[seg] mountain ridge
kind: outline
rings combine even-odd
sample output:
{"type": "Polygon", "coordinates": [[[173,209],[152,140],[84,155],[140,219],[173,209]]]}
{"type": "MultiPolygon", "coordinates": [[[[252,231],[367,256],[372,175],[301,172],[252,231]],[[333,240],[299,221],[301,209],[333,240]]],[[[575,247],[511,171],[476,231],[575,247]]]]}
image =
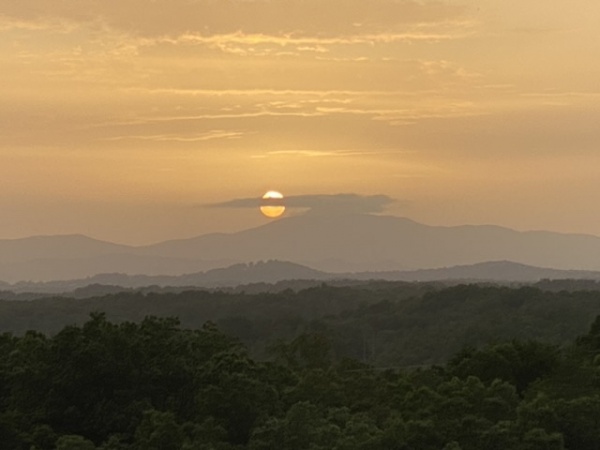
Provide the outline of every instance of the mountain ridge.
{"type": "MultiPolygon", "coordinates": [[[[312,281],[336,283],[344,281],[369,281],[438,282],[513,283],[535,283],[546,280],[588,280],[600,282],[600,271],[571,271],[537,267],[506,261],[492,261],[470,265],[408,271],[362,272],[340,274],[323,272],[293,262],[270,260],[236,264],[226,267],[174,276],[129,275],[121,273],[104,273],[81,279],[43,282],[19,282],[12,284],[0,281],[0,289],[17,293],[31,293],[62,294],[84,290],[95,295],[129,289],[137,289],[155,286],[162,288],[205,288],[209,289],[228,288],[261,284],[273,285],[286,281],[312,281]]],[[[310,285],[306,283],[296,283],[300,286],[310,285]]]]}
{"type": "Polygon", "coordinates": [[[600,270],[600,237],[586,234],[561,233],[546,231],[519,231],[495,225],[474,225],[440,226],[422,224],[404,217],[365,214],[331,215],[306,214],[276,220],[260,226],[232,233],[211,233],[189,238],[169,240],[142,246],[132,246],[107,242],[81,235],[38,236],[9,240],[0,240],[0,279],[11,282],[23,280],[41,281],[80,278],[101,273],[120,272],[130,275],[179,275],[218,268],[238,263],[272,260],[289,261],[307,266],[320,271],[336,273],[432,269],[504,260],[527,265],[565,270],[600,270]]]}

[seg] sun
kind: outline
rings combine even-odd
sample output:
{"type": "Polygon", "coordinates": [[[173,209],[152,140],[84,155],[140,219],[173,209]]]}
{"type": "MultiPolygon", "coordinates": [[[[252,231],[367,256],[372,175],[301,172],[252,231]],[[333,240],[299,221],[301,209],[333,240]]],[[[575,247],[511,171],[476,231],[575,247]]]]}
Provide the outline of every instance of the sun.
{"type": "Polygon", "coordinates": [[[285,206],[283,204],[283,195],[279,192],[271,190],[263,194],[260,210],[263,215],[269,218],[275,218],[279,217],[283,214],[285,210],[285,206]]]}

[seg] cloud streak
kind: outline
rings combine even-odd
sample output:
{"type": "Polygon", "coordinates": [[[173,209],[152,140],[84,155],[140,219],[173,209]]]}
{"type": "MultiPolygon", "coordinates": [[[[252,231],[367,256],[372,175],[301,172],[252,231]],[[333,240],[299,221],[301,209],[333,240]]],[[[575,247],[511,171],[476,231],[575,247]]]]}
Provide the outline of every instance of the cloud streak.
{"type": "Polygon", "coordinates": [[[208,0],[157,0],[150,2],[146,0],[129,0],[125,2],[112,0],[99,1],[87,0],[65,0],[58,2],[31,0],[0,0],[0,9],[6,17],[25,22],[60,18],[74,22],[100,22],[117,29],[146,36],[174,35],[191,30],[197,30],[212,34],[225,34],[234,32],[279,34],[284,33],[319,34],[326,32],[333,35],[346,34],[359,30],[367,32],[383,29],[396,29],[410,25],[420,26],[455,20],[464,14],[464,7],[437,1],[423,2],[412,0],[330,0],[256,0],[252,1],[234,0],[225,2],[208,0]]]}
{"type": "Polygon", "coordinates": [[[150,135],[129,135],[106,138],[106,140],[112,141],[129,140],[139,140],[163,142],[199,142],[220,139],[236,139],[241,137],[246,133],[239,131],[211,130],[211,131],[204,133],[192,135],[178,135],[172,134],[150,135]]]}

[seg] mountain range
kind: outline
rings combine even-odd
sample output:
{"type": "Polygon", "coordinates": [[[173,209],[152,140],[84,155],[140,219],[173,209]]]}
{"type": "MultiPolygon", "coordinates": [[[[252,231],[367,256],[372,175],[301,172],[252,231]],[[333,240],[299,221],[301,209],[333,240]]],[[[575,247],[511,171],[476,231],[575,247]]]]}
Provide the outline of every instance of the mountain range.
{"type": "Polygon", "coordinates": [[[28,299],[24,294],[37,294],[30,298],[38,298],[42,294],[58,294],[83,298],[110,294],[133,289],[142,289],[146,292],[173,290],[177,291],[200,288],[212,289],[233,288],[237,291],[253,292],[276,291],[290,288],[296,290],[316,286],[324,282],[328,284],[341,286],[361,284],[376,281],[405,282],[438,282],[450,284],[469,282],[538,284],[542,283],[546,289],[554,288],[552,280],[561,280],[555,285],[560,289],[576,287],[596,290],[600,289],[600,271],[572,271],[534,267],[506,261],[489,262],[470,265],[445,268],[401,271],[336,273],[328,273],[290,262],[271,260],[245,264],[235,264],[228,267],[175,276],[157,275],[128,275],[120,273],[106,273],[80,279],[37,282],[0,283],[0,290],[6,299],[8,291],[18,295],[14,298],[28,299]]]}
{"type": "Polygon", "coordinates": [[[491,225],[477,226],[470,225],[446,227],[421,224],[406,218],[372,214],[328,215],[306,214],[275,220],[265,225],[229,234],[217,233],[135,247],[96,240],[82,235],[42,236],[10,240],[0,240],[0,279],[6,282],[66,280],[84,278],[104,273],[119,273],[128,275],[171,276],[202,272],[242,263],[271,260],[287,261],[306,266],[313,270],[339,275],[360,272],[388,272],[428,270],[471,265],[495,261],[509,261],[523,265],[562,270],[600,271],[600,238],[592,235],[567,234],[544,231],[519,231],[491,225]]]}

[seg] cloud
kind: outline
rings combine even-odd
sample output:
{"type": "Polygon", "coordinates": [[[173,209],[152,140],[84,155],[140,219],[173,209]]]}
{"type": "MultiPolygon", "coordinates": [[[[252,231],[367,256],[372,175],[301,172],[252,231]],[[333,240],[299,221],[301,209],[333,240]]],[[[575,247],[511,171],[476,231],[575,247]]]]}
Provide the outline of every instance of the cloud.
{"type": "Polygon", "coordinates": [[[357,213],[381,213],[390,205],[398,201],[386,195],[372,195],[368,196],[351,193],[342,193],[329,195],[320,194],[312,195],[301,195],[285,197],[283,200],[274,199],[264,200],[259,197],[233,199],[228,201],[207,205],[207,207],[214,208],[257,208],[262,205],[268,204],[271,205],[282,204],[288,208],[309,209],[308,213],[328,214],[357,213]]]}
{"type": "Polygon", "coordinates": [[[224,1],[202,0],[130,0],[124,1],[65,0],[58,2],[31,0],[0,0],[0,8],[5,16],[22,21],[35,21],[58,18],[76,22],[98,22],[107,24],[112,28],[147,36],[178,35],[191,30],[210,35],[236,32],[277,34],[288,33],[311,35],[327,33],[332,35],[353,34],[357,31],[369,33],[374,31],[396,29],[409,25],[419,25],[450,21],[462,16],[465,8],[440,1],[423,2],[414,0],[340,0],[236,0],[224,1]]]}
{"type": "Polygon", "coordinates": [[[126,140],[141,140],[161,142],[199,142],[218,139],[236,139],[243,136],[244,132],[237,131],[215,130],[211,130],[204,133],[198,133],[186,135],[169,134],[147,135],[128,135],[105,138],[107,140],[113,141],[126,140]]]}

